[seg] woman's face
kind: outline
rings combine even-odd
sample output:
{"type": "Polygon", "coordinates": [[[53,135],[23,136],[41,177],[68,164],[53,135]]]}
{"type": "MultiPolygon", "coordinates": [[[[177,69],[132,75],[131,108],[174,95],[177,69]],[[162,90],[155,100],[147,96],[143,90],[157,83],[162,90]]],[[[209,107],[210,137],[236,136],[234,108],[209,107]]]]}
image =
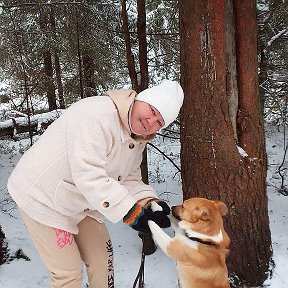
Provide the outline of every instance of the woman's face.
{"type": "Polygon", "coordinates": [[[158,131],[159,131],[162,126],[164,126],[164,121],[161,115],[157,109],[148,103],[136,100],[133,105],[132,108],[130,118],[130,122],[131,128],[133,133],[143,135],[147,135],[154,134],[158,131]]]}

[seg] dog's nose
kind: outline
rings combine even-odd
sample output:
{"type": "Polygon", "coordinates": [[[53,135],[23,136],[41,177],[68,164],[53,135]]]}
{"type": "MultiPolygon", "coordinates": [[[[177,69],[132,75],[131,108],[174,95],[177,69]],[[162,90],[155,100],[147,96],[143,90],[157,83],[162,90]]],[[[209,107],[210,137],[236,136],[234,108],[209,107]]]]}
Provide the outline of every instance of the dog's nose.
{"type": "Polygon", "coordinates": [[[171,212],[172,214],[176,219],[180,221],[181,220],[177,212],[177,207],[179,206],[172,206],[171,208],[171,212]]]}

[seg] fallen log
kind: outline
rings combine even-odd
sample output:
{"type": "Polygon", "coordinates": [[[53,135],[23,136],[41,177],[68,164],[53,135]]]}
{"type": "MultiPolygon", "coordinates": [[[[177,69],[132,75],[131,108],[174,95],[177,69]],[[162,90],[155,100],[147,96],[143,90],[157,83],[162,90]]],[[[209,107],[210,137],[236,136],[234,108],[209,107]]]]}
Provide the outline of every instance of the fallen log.
{"type": "Polygon", "coordinates": [[[48,112],[39,114],[31,115],[30,118],[30,123],[28,117],[22,117],[12,118],[8,120],[0,122],[0,138],[6,136],[14,137],[18,134],[19,134],[31,131],[33,133],[40,133],[44,131],[47,127],[59,117],[64,110],[59,109],[48,112]]]}

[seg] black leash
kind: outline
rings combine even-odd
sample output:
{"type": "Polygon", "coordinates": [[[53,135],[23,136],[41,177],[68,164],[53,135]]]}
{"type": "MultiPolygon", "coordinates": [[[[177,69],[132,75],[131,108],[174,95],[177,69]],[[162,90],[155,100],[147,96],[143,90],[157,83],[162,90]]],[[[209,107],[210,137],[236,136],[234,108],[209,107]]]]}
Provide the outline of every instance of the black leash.
{"type": "Polygon", "coordinates": [[[141,262],[139,270],[133,285],[133,288],[143,288],[145,284],[144,283],[144,269],[145,259],[144,246],[145,236],[142,240],[143,243],[142,250],[141,262]],[[138,282],[138,287],[137,285],[138,282]]]}
{"type": "Polygon", "coordinates": [[[152,237],[151,233],[149,233],[139,232],[138,235],[142,240],[142,249],[141,262],[139,270],[133,285],[133,288],[142,288],[145,286],[144,279],[144,272],[145,256],[153,254],[156,250],[157,248],[152,238],[152,237]]]}

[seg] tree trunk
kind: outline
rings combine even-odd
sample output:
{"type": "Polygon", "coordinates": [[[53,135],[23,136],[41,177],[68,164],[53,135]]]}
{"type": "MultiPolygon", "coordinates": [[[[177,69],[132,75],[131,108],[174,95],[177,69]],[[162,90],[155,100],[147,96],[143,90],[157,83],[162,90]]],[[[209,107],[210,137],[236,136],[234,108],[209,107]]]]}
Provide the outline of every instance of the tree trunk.
{"type": "Polygon", "coordinates": [[[232,56],[235,47],[227,45],[227,39],[225,33],[233,33],[234,29],[227,27],[233,23],[230,19],[232,6],[227,6],[225,15],[225,0],[207,0],[185,1],[181,0],[180,7],[181,76],[185,94],[184,103],[181,115],[181,168],[184,200],[191,197],[202,197],[221,200],[227,204],[230,212],[225,221],[225,227],[232,241],[228,264],[229,271],[238,286],[245,284],[253,286],[260,286],[266,278],[269,266],[271,241],[270,237],[265,179],[266,175],[266,163],[264,142],[263,123],[258,92],[257,67],[256,26],[255,1],[247,0],[236,1],[234,8],[236,20],[236,48],[237,70],[235,64],[227,63],[232,56]],[[235,111],[231,115],[231,109],[236,110],[237,119],[236,134],[239,140],[239,145],[248,153],[247,157],[242,156],[237,149],[235,138],[235,111]],[[239,91],[239,103],[232,101],[233,107],[229,107],[232,88],[234,94],[239,91]],[[235,80],[231,81],[230,77],[237,73],[238,77],[237,90],[235,86],[235,80]],[[245,32],[241,30],[242,25],[247,28],[245,32]]]}
{"type": "MultiPolygon", "coordinates": [[[[64,93],[62,79],[61,67],[59,57],[59,48],[58,50],[55,46],[54,51],[54,62],[55,68],[56,80],[57,84],[58,92],[59,103],[60,109],[65,109],[64,93]]],[[[51,7],[50,12],[50,22],[52,34],[54,39],[55,43],[58,43],[58,40],[56,36],[56,23],[53,7],[51,7]]]]}
{"type": "Polygon", "coordinates": [[[238,127],[238,137],[240,146],[246,151],[249,156],[249,162],[244,163],[246,178],[248,175],[248,183],[243,182],[246,186],[245,192],[248,199],[246,209],[242,209],[242,219],[246,219],[247,228],[242,231],[248,233],[245,238],[243,244],[248,243],[248,239],[254,239],[254,245],[246,245],[245,253],[241,255],[234,253],[234,258],[241,258],[230,266],[239,276],[243,273],[244,269],[235,263],[248,256],[248,261],[244,265],[248,264],[250,269],[243,275],[248,284],[256,286],[262,284],[267,277],[270,259],[272,255],[271,246],[271,237],[269,228],[268,205],[268,199],[266,191],[267,161],[266,156],[264,126],[258,87],[257,36],[256,9],[256,1],[246,0],[235,0],[236,51],[239,97],[238,127]],[[250,217],[247,218],[247,208],[251,210],[250,217]]]}
{"type": "Polygon", "coordinates": [[[268,79],[268,57],[267,59],[265,48],[262,46],[260,49],[260,53],[259,72],[259,92],[261,104],[261,109],[263,114],[264,114],[265,100],[265,94],[266,92],[263,86],[268,79]]]}
{"type": "Polygon", "coordinates": [[[76,5],[76,23],[77,41],[77,48],[78,62],[79,80],[79,84],[80,96],[82,100],[84,97],[83,81],[82,64],[81,52],[80,41],[80,35],[79,18],[80,17],[79,14],[78,8],[76,5]]]}
{"type": "MultiPolygon", "coordinates": [[[[51,53],[49,48],[46,48],[43,53],[44,65],[44,86],[45,88],[48,101],[49,111],[51,111],[57,109],[55,90],[53,78],[53,69],[51,53]]],[[[48,32],[50,32],[48,26],[48,12],[45,7],[44,9],[40,9],[40,16],[39,18],[40,26],[42,33],[46,34],[47,40],[48,38],[48,32]]]]}
{"type": "MultiPolygon", "coordinates": [[[[132,48],[130,35],[129,28],[128,17],[126,7],[126,0],[122,0],[121,3],[122,7],[121,8],[122,28],[123,30],[126,48],[127,65],[133,89],[138,93],[148,88],[148,82],[149,78],[148,73],[147,50],[146,27],[146,13],[145,0],[137,0],[137,11],[138,15],[137,24],[137,29],[138,45],[139,55],[138,55],[140,71],[140,79],[137,78],[137,76],[135,60],[132,53],[132,48]]],[[[155,244],[152,238],[151,234],[142,233],[142,236],[140,232],[140,236],[143,241],[143,251],[145,255],[149,255],[155,253],[155,244]]],[[[144,183],[148,184],[149,181],[148,176],[147,153],[147,148],[144,149],[143,155],[143,159],[141,165],[141,169],[142,179],[144,183]]]]}
{"type": "Polygon", "coordinates": [[[147,50],[146,28],[146,15],[145,0],[137,0],[137,10],[138,14],[137,25],[137,32],[139,47],[139,56],[140,74],[141,78],[140,79],[139,87],[138,91],[142,91],[148,88],[148,80],[149,82],[148,71],[147,50]]]}
{"type": "Polygon", "coordinates": [[[134,58],[132,52],[132,48],[130,36],[128,18],[126,7],[126,0],[121,0],[121,10],[122,30],[124,35],[124,39],[126,48],[126,52],[127,66],[132,86],[132,89],[136,91],[137,92],[141,92],[136,90],[138,90],[138,86],[137,75],[136,71],[134,58]]]}
{"type": "MultiPolygon", "coordinates": [[[[139,54],[140,76],[140,82],[137,89],[139,92],[144,90],[148,88],[148,83],[149,79],[148,74],[147,49],[146,28],[146,13],[145,0],[137,0],[137,10],[138,14],[137,25],[137,32],[139,47],[139,54]]],[[[149,180],[148,181],[148,176],[147,153],[147,149],[146,147],[143,153],[143,159],[141,165],[142,178],[144,182],[148,184],[149,180]]]]}
{"type": "Polygon", "coordinates": [[[59,58],[58,51],[55,51],[54,55],[55,67],[56,78],[58,90],[59,103],[60,109],[65,109],[64,91],[62,82],[62,78],[61,67],[59,58]]]}
{"type": "Polygon", "coordinates": [[[49,111],[53,111],[53,110],[57,109],[56,99],[55,88],[53,80],[53,72],[52,59],[50,51],[46,51],[43,53],[44,63],[44,68],[45,80],[44,78],[45,83],[44,84],[48,101],[49,111]]]}
{"type": "MultiPolygon", "coordinates": [[[[146,13],[145,0],[137,0],[137,11],[138,15],[137,24],[137,32],[139,53],[138,57],[139,61],[140,71],[140,79],[137,78],[137,76],[135,60],[132,53],[132,49],[130,36],[129,29],[128,17],[126,7],[126,0],[121,0],[121,8],[122,30],[123,30],[126,48],[126,52],[127,62],[130,79],[132,84],[132,88],[138,93],[148,88],[149,75],[148,74],[147,50],[146,27],[146,13]]],[[[143,154],[143,160],[141,164],[141,168],[142,178],[144,182],[148,184],[148,177],[147,156],[147,152],[146,147],[143,154]]]]}
{"type": "Polygon", "coordinates": [[[95,96],[96,94],[96,85],[94,79],[95,67],[93,58],[90,56],[88,52],[83,52],[82,58],[83,64],[83,74],[84,78],[83,79],[84,93],[84,97],[88,97],[95,96]]]}

